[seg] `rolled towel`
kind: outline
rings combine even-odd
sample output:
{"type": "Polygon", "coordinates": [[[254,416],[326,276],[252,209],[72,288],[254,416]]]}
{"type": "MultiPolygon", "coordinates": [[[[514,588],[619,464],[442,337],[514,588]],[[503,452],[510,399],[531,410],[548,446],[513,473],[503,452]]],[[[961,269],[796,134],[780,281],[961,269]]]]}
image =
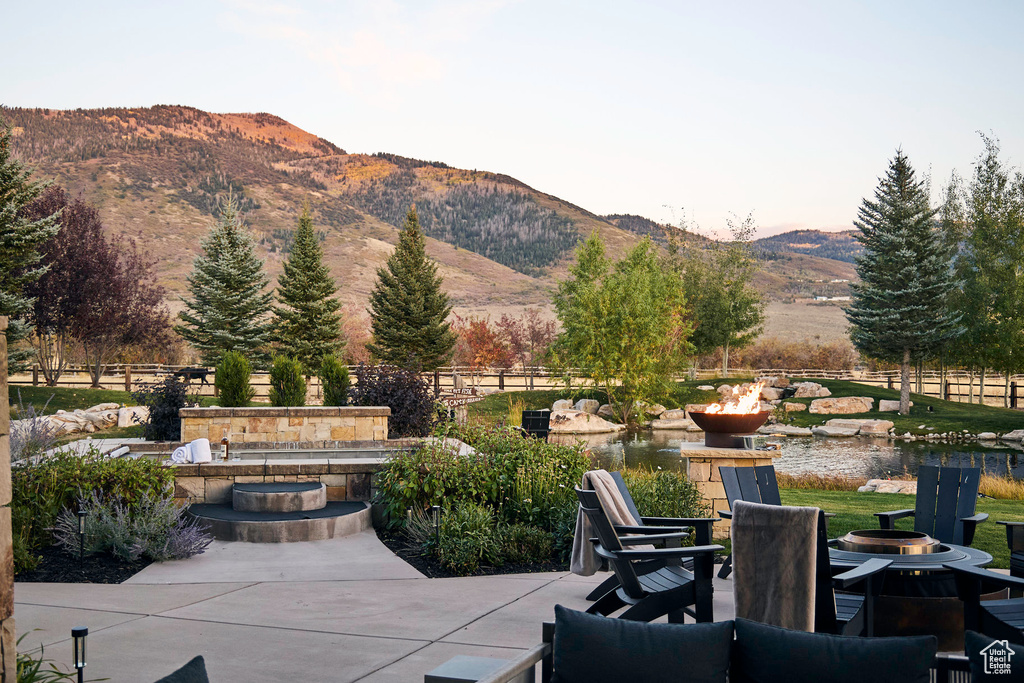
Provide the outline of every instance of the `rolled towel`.
{"type": "Polygon", "coordinates": [[[211,449],[209,440],[205,438],[201,438],[193,441],[189,444],[191,455],[191,462],[195,463],[210,462],[212,461],[211,449]]]}
{"type": "Polygon", "coordinates": [[[124,456],[130,452],[130,447],[126,446],[122,446],[110,452],[108,457],[113,458],[118,458],[124,456]]]}
{"type": "Polygon", "coordinates": [[[190,450],[186,445],[175,449],[171,455],[171,461],[175,464],[182,464],[190,462],[190,450]]]}

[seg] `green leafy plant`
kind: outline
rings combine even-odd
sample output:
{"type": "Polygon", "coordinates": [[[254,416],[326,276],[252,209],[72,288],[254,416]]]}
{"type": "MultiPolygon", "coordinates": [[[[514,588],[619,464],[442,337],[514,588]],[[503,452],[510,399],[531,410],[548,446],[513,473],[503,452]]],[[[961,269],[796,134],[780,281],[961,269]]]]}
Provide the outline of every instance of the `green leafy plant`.
{"type": "MultiPolygon", "coordinates": [[[[16,644],[16,683],[59,683],[63,681],[74,682],[77,678],[77,670],[63,671],[54,660],[45,657],[45,649],[41,643],[38,652],[23,652],[22,642],[30,633],[26,632],[19,637],[16,644]]],[[[93,682],[109,680],[107,677],[97,679],[88,679],[93,682]]]]}
{"type": "Polygon", "coordinates": [[[240,352],[230,351],[223,354],[222,358],[216,369],[215,386],[219,394],[219,404],[224,407],[247,407],[255,395],[255,389],[250,386],[251,366],[249,362],[240,352]]]}
{"type": "Polygon", "coordinates": [[[442,516],[437,550],[438,558],[445,567],[457,574],[470,574],[476,572],[482,563],[502,564],[501,549],[495,527],[495,522],[492,512],[485,506],[473,503],[461,503],[442,516]]]}
{"type": "Polygon", "coordinates": [[[144,436],[147,440],[159,440],[176,441],[180,439],[180,424],[179,410],[192,402],[197,399],[188,395],[189,383],[177,377],[169,376],[159,383],[144,388],[131,395],[141,404],[149,407],[149,417],[143,422],[144,436]]]}
{"type": "Polygon", "coordinates": [[[699,490],[683,473],[672,470],[653,469],[649,467],[634,467],[621,470],[623,478],[638,509],[646,516],[659,517],[675,517],[679,518],[708,516],[712,511],[704,504],[699,490]]]}
{"type": "Polygon", "coordinates": [[[276,356],[273,361],[270,371],[270,383],[269,398],[272,406],[304,406],[306,399],[306,384],[303,374],[303,367],[301,363],[294,359],[282,356],[276,356]]]}
{"type": "Polygon", "coordinates": [[[540,528],[520,523],[499,526],[497,531],[500,551],[505,561],[512,563],[528,563],[543,562],[551,560],[554,546],[552,534],[540,528]]]}
{"type": "Polygon", "coordinates": [[[61,510],[77,506],[78,501],[87,498],[94,492],[108,499],[119,498],[131,510],[146,497],[162,497],[171,491],[173,474],[152,459],[108,458],[92,449],[83,455],[61,451],[39,462],[28,462],[12,467],[12,495],[11,510],[16,572],[34,568],[37,561],[31,550],[52,543],[51,531],[61,510]]]}
{"type": "Polygon", "coordinates": [[[322,384],[323,396],[323,406],[343,406],[347,404],[350,381],[348,369],[336,355],[324,356],[318,375],[322,384]]]}

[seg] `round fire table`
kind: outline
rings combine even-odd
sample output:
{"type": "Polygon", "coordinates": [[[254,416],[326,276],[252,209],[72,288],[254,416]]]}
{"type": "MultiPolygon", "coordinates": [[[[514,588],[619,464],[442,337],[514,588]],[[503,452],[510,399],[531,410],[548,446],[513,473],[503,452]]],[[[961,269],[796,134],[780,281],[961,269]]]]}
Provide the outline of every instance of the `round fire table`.
{"type": "Polygon", "coordinates": [[[965,546],[938,542],[925,535],[914,532],[868,530],[849,534],[830,543],[829,554],[833,575],[859,566],[867,560],[877,558],[893,561],[885,573],[881,593],[876,600],[875,621],[875,636],[884,636],[929,634],[938,637],[940,651],[957,651],[963,649],[964,625],[962,604],[958,598],[952,571],[944,568],[943,563],[961,562],[980,567],[990,564],[993,557],[986,552],[965,546]],[[861,550],[845,549],[856,547],[861,550]]]}

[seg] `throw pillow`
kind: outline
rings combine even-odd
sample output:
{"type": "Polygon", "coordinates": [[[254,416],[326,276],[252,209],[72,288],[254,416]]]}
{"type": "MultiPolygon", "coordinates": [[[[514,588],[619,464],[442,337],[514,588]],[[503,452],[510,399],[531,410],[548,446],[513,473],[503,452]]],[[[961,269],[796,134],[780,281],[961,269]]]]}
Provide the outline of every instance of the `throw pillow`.
{"type": "Polygon", "coordinates": [[[554,683],[621,683],[626,680],[647,683],[725,683],[733,638],[733,622],[689,624],[646,623],[592,615],[555,605],[556,622],[553,646],[554,683]]]}
{"type": "Polygon", "coordinates": [[[156,681],[156,683],[209,683],[203,656],[197,656],[176,671],[156,681]]]}
{"type": "Polygon", "coordinates": [[[1004,683],[1024,683],[1024,645],[1000,639],[999,640],[968,630],[965,635],[965,653],[970,660],[972,680],[977,683],[988,681],[1000,681],[1004,683]]]}

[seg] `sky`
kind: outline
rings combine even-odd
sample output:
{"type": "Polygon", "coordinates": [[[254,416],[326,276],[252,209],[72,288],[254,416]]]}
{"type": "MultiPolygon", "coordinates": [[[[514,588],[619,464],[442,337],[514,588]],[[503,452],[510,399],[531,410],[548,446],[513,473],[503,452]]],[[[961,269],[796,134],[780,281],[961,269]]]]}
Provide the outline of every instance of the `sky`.
{"type": "Polygon", "coordinates": [[[5,2],[0,23],[8,61],[0,72],[0,105],[59,109],[180,104],[215,112],[270,112],[353,153],[384,152],[506,174],[595,213],[633,213],[714,233],[752,213],[760,236],[796,229],[849,229],[863,197],[870,196],[896,149],[902,147],[919,173],[931,175],[934,200],[954,170],[967,177],[982,147],[979,131],[1000,139],[1003,159],[1016,167],[1024,153],[1024,42],[1018,38],[1024,15],[1022,2],[803,2],[419,0],[326,1],[210,0],[167,3],[113,2],[5,2]]]}

